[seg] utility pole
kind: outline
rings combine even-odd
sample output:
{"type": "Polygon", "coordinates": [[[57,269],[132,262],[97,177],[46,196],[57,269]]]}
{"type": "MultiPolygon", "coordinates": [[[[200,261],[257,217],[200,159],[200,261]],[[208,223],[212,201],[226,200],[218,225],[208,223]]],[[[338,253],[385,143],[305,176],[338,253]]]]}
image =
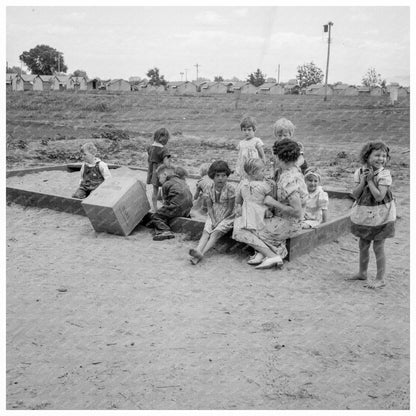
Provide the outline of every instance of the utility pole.
{"type": "Polygon", "coordinates": [[[194,65],[196,68],[196,81],[198,81],[198,76],[199,78],[198,74],[198,70],[200,66],[198,63],[194,65]]]}
{"type": "Polygon", "coordinates": [[[331,33],[331,27],[333,24],[332,22],[328,22],[328,24],[326,25],[324,25],[324,32],[328,32],[328,42],[327,61],[326,67],[325,82],[325,90],[324,101],[328,100],[327,99],[327,89],[328,75],[329,61],[330,53],[331,33]]]}
{"type": "Polygon", "coordinates": [[[182,83],[183,79],[184,72],[180,72],[181,80],[182,83]]]}
{"type": "Polygon", "coordinates": [[[58,75],[60,72],[60,53],[58,53],[58,75]]]}
{"type": "Polygon", "coordinates": [[[185,81],[187,81],[187,73],[188,69],[186,67],[185,69],[185,81]]]}
{"type": "Polygon", "coordinates": [[[277,82],[279,85],[280,81],[280,64],[278,64],[278,77],[277,82]]]}

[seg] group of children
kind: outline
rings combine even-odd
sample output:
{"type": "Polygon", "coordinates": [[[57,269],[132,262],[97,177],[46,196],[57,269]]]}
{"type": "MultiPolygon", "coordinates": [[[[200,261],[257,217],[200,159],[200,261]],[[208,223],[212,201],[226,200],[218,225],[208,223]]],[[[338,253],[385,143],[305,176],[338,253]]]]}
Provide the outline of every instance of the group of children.
{"type": "MultiPolygon", "coordinates": [[[[233,172],[226,161],[220,160],[202,165],[194,196],[186,183],[187,170],[171,165],[171,156],[166,146],[171,136],[166,128],[157,129],[153,136],[153,143],[147,148],[148,158],[147,184],[152,184],[152,211],[150,223],[155,229],[154,240],[162,240],[174,238],[169,222],[178,217],[189,217],[192,208],[196,208],[207,215],[202,235],[197,246],[189,251],[191,264],[197,265],[222,236],[233,230],[233,238],[239,241],[249,242],[256,252],[247,262],[259,269],[282,266],[282,260],[286,254],[285,249],[279,250],[261,236],[268,218],[275,217],[291,217],[290,223],[302,228],[313,228],[328,220],[328,196],[321,186],[321,176],[317,168],[308,167],[303,154],[303,144],[293,140],[295,126],[283,117],[274,124],[273,133],[276,140],[273,146],[272,175],[266,176],[266,160],[263,141],[255,135],[257,122],[251,117],[245,117],[240,124],[243,139],[239,143],[235,171],[241,182],[235,187],[228,179],[233,172]],[[282,205],[282,176],[293,181],[293,195],[289,190],[282,205]],[[248,231],[253,238],[252,245],[249,239],[238,239],[242,231],[248,231]],[[157,201],[161,198],[163,202],[162,207],[158,208],[157,201]]],[[[367,280],[367,271],[369,260],[369,250],[372,240],[377,264],[377,275],[375,280],[368,283],[366,287],[375,288],[384,286],[385,264],[384,239],[394,236],[395,202],[390,190],[391,176],[385,166],[390,157],[388,148],[383,142],[369,142],[361,150],[362,167],[355,172],[354,177],[356,184],[353,194],[355,201],[351,211],[352,233],[359,237],[360,257],[359,273],[348,280],[367,280]]],[[[91,142],[81,148],[84,157],[80,186],[72,197],[83,199],[111,174],[106,164],[96,157],[97,150],[91,142]]],[[[284,239],[280,245],[284,247],[284,239]]]]}

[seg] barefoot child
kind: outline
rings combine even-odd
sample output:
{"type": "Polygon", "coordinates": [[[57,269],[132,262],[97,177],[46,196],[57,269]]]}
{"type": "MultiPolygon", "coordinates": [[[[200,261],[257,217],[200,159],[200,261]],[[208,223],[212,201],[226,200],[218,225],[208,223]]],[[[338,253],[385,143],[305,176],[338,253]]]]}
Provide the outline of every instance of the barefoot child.
{"type": "Polygon", "coordinates": [[[380,288],[386,285],[384,281],[386,262],[384,247],[385,238],[394,237],[395,230],[396,210],[395,201],[390,190],[392,179],[389,170],[385,169],[386,163],[390,158],[389,149],[382,141],[377,142],[369,142],[362,148],[360,156],[363,166],[355,171],[354,177],[355,187],[352,193],[355,199],[351,212],[351,232],[359,238],[359,270],[358,274],[346,280],[367,280],[367,272],[369,261],[369,250],[372,241],[376,260],[377,270],[376,279],[365,284],[369,288],[380,288]]]}
{"type": "Polygon", "coordinates": [[[84,199],[101,184],[105,180],[111,176],[111,174],[106,163],[100,160],[97,156],[97,147],[91,142],[86,142],[81,148],[81,153],[84,161],[80,169],[81,178],[79,187],[76,192],[72,196],[73,198],[84,199]]]}
{"type": "Polygon", "coordinates": [[[240,176],[240,179],[245,177],[244,164],[248,159],[257,158],[261,159],[265,164],[265,155],[263,147],[264,145],[263,141],[259,138],[255,137],[256,125],[256,120],[252,117],[244,117],[240,124],[240,127],[244,137],[239,143],[238,148],[239,151],[236,166],[236,174],[240,176]]]}
{"type": "Polygon", "coordinates": [[[157,209],[157,204],[159,189],[161,184],[158,180],[156,172],[157,168],[162,164],[166,166],[170,166],[170,154],[166,146],[168,141],[170,137],[169,131],[165,128],[160,128],[154,132],[153,139],[154,141],[152,145],[148,146],[147,150],[148,156],[148,163],[147,184],[153,185],[152,202],[153,209],[156,213],[157,209]]]}
{"type": "Polygon", "coordinates": [[[149,225],[153,225],[155,229],[155,234],[153,240],[157,241],[174,238],[174,234],[172,232],[169,224],[174,218],[181,217],[189,217],[190,211],[192,207],[192,195],[186,182],[175,174],[175,167],[168,166],[162,165],[157,168],[156,172],[158,179],[162,185],[162,190],[163,206],[151,215],[151,219],[149,225]]]}
{"type": "Polygon", "coordinates": [[[229,231],[233,228],[234,214],[235,191],[233,185],[226,181],[231,173],[230,169],[225,161],[220,160],[212,163],[208,171],[208,175],[212,182],[206,193],[207,199],[208,214],[202,235],[196,249],[191,249],[189,252],[192,258],[190,259],[192,264],[197,264],[210,249],[214,247],[218,240],[229,231]]]}
{"type": "Polygon", "coordinates": [[[317,169],[313,168],[308,168],[305,173],[304,178],[308,192],[308,194],[305,199],[305,210],[304,219],[302,222],[302,228],[313,228],[322,223],[327,222],[327,214],[329,199],[327,194],[320,185],[321,183],[321,176],[317,169]]]}

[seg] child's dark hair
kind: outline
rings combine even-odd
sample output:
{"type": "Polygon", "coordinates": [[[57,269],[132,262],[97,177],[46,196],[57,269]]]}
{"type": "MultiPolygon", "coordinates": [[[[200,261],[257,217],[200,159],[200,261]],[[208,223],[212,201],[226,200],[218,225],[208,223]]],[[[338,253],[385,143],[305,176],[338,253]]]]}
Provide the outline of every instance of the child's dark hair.
{"type": "Polygon", "coordinates": [[[184,168],[180,166],[176,166],[174,169],[174,172],[179,178],[184,179],[187,177],[189,177],[188,171],[184,168]]]}
{"type": "Polygon", "coordinates": [[[169,141],[170,135],[169,131],[165,128],[160,128],[154,132],[153,138],[155,142],[160,143],[163,138],[165,138],[165,142],[169,141]]]}
{"type": "Polygon", "coordinates": [[[390,160],[389,148],[385,143],[381,141],[376,141],[378,142],[369,142],[365,144],[361,150],[360,155],[360,161],[364,164],[366,164],[371,153],[375,150],[380,150],[385,151],[387,156],[387,160],[390,160]]]}
{"type": "Polygon", "coordinates": [[[215,179],[214,178],[217,173],[225,173],[227,177],[232,173],[232,172],[227,163],[228,162],[226,162],[222,160],[217,160],[219,161],[214,161],[210,166],[208,170],[208,175],[211,179],[215,179]]]}
{"type": "Polygon", "coordinates": [[[301,153],[300,147],[298,143],[290,139],[283,139],[283,140],[275,142],[273,146],[273,154],[278,156],[277,157],[284,162],[292,162],[296,161],[299,157],[301,153]]]}
{"type": "Polygon", "coordinates": [[[240,124],[240,128],[241,130],[244,128],[253,128],[253,131],[257,130],[256,129],[256,125],[257,123],[254,117],[248,116],[247,116],[243,118],[240,124]]]}

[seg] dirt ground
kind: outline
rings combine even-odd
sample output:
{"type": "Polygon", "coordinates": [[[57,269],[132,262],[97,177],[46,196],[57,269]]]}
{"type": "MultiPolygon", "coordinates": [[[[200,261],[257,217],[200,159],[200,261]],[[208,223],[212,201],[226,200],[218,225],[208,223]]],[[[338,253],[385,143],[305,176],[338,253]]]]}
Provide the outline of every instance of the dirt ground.
{"type": "MultiPolygon", "coordinates": [[[[360,146],[366,138],[380,137],[387,142],[393,137],[391,168],[399,211],[395,238],[386,241],[387,265],[387,287],[375,290],[366,289],[362,282],[346,282],[344,278],[354,273],[358,266],[358,241],[352,234],[341,235],[333,242],[316,248],[308,254],[285,264],[284,270],[255,270],[246,264],[246,252],[213,253],[197,266],[190,265],[187,253],[196,244],[179,233],[174,240],[155,242],[149,230],[140,226],[128,238],[94,232],[87,217],[10,204],[6,208],[6,408],[18,410],[34,409],[55,410],[129,409],[144,410],[240,410],[327,409],[405,410],[410,408],[410,275],[409,108],[394,109],[378,104],[371,108],[353,107],[354,116],[363,112],[375,128],[370,133],[356,119],[345,127],[345,133],[330,134],[343,129],[335,124],[335,118],[344,117],[348,102],[343,102],[330,112],[316,104],[316,111],[305,118],[301,103],[289,100],[282,105],[292,109],[280,112],[294,121],[309,153],[307,160],[321,168],[326,183],[348,189],[360,146]],[[306,145],[307,123],[312,126],[310,140],[306,145]]],[[[64,134],[51,113],[48,120],[45,108],[37,117],[31,108],[46,97],[34,95],[26,110],[19,108],[21,97],[8,98],[7,130],[8,136],[7,165],[9,169],[77,161],[76,149],[72,160],[66,152],[92,136],[48,140],[64,134]],[[60,156],[53,160],[40,150],[60,156]]],[[[238,132],[227,144],[221,135],[200,124],[200,135],[185,129],[171,140],[177,159],[194,174],[203,158],[234,157],[235,149],[226,147],[238,142],[238,132]]],[[[111,139],[93,139],[108,151],[106,161],[143,166],[141,139],[120,139],[111,154],[111,139]],[[132,160],[126,157],[129,151],[134,153],[132,160]]],[[[250,104],[258,120],[269,103],[259,100],[250,104]]],[[[83,122],[68,111],[59,123],[68,126],[83,122]]],[[[239,109],[223,114],[238,124],[239,109]]],[[[149,139],[152,129],[140,126],[140,137],[149,139]]],[[[375,261],[371,255],[369,275],[375,276],[375,261]]],[[[181,112],[185,118],[198,108],[181,112]]],[[[122,106],[127,124],[130,112],[122,106]]],[[[272,139],[265,137],[266,147],[272,139]]]]}

